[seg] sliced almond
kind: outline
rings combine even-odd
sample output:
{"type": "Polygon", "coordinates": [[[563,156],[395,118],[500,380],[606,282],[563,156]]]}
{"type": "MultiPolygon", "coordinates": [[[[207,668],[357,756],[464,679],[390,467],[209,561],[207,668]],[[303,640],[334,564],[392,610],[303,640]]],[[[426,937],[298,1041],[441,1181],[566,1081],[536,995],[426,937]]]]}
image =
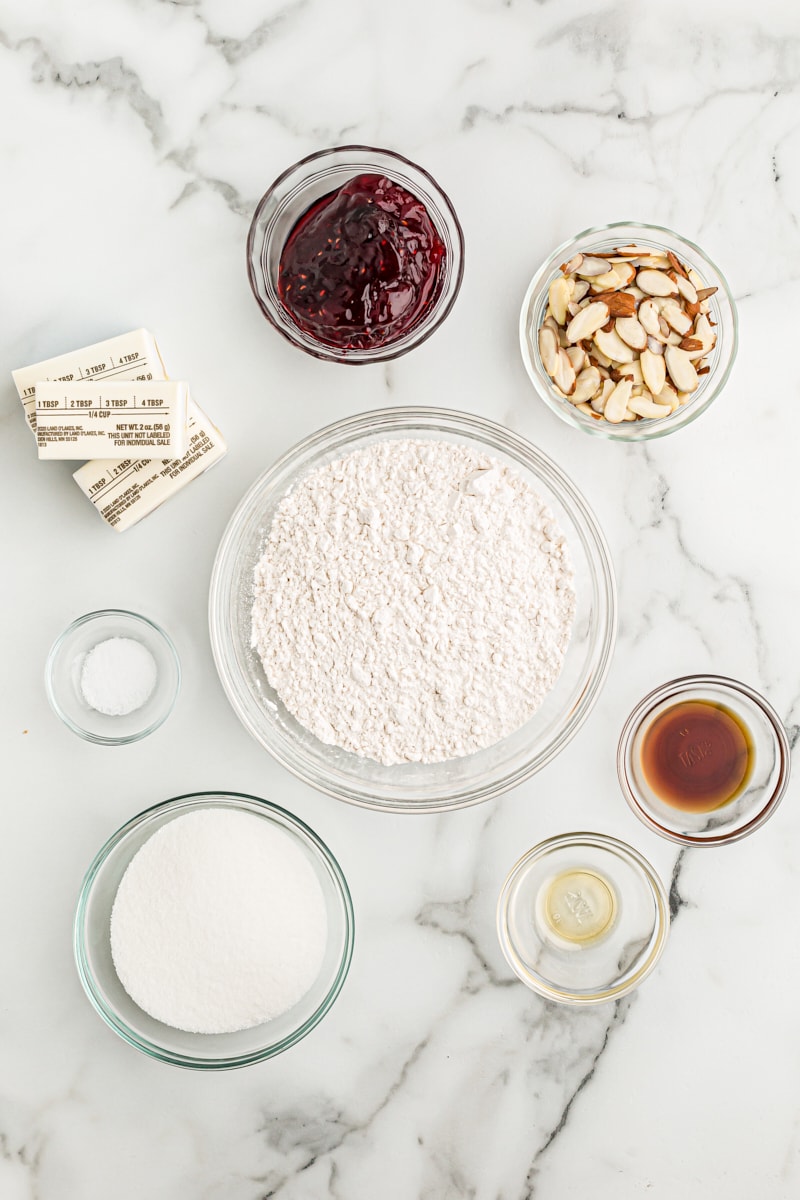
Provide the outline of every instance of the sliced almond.
{"type": "Polygon", "coordinates": [[[694,330],[694,337],[699,338],[708,352],[716,343],[716,336],[713,331],[711,324],[706,315],[700,314],[695,321],[694,330]]]}
{"type": "Polygon", "coordinates": [[[607,398],[604,410],[604,418],[612,423],[618,423],[623,420],[633,386],[630,380],[624,379],[617,384],[607,398]]]}
{"type": "Polygon", "coordinates": [[[676,280],[677,287],[680,294],[686,301],[697,304],[698,299],[697,292],[694,286],[688,278],[679,274],[676,280]]]}
{"type": "Polygon", "coordinates": [[[613,265],[612,269],[618,280],[617,287],[624,287],[630,284],[634,281],[636,274],[636,268],[630,263],[618,263],[613,265]]]}
{"type": "Polygon", "coordinates": [[[583,255],[579,253],[574,256],[567,262],[561,265],[560,270],[566,275],[575,274],[583,261],[583,255]]]}
{"type": "Polygon", "coordinates": [[[669,403],[659,404],[659,407],[665,408],[667,415],[677,410],[680,406],[677,395],[677,393],[672,393],[672,398],[669,403]]]}
{"type": "Polygon", "coordinates": [[[544,369],[551,378],[555,378],[558,359],[559,346],[557,336],[546,323],[539,329],[538,340],[539,351],[544,369]]]}
{"type": "Polygon", "coordinates": [[[678,346],[668,345],[665,350],[666,368],[679,393],[692,393],[698,386],[698,377],[693,363],[685,351],[681,350],[678,346]]]}
{"type": "Polygon", "coordinates": [[[667,381],[663,390],[657,395],[653,395],[653,401],[667,407],[674,412],[679,406],[678,394],[675,389],[669,381],[667,381]]]}
{"type": "Polygon", "coordinates": [[[627,245],[615,249],[615,254],[620,257],[630,258],[645,257],[651,254],[651,248],[632,244],[627,245]]]}
{"type": "Polygon", "coordinates": [[[644,350],[647,343],[647,333],[635,316],[618,317],[615,323],[615,329],[620,338],[630,347],[636,350],[644,350]]]}
{"type": "Polygon", "coordinates": [[[590,400],[601,386],[601,377],[596,367],[588,366],[578,374],[574,391],[569,398],[573,404],[579,404],[590,400]]]}
{"type": "Polygon", "coordinates": [[[633,361],[635,353],[619,336],[615,329],[607,332],[601,329],[594,334],[594,341],[599,350],[614,363],[627,363],[633,361]]]}
{"type": "Polygon", "coordinates": [[[679,344],[680,348],[686,351],[703,351],[703,344],[701,340],[693,337],[684,337],[679,344]]]}
{"type": "Polygon", "coordinates": [[[639,257],[635,260],[635,264],[638,268],[653,269],[667,269],[669,264],[666,254],[661,254],[652,252],[639,257]]]}
{"type": "Polygon", "coordinates": [[[603,275],[610,271],[609,263],[603,258],[592,256],[582,256],[582,260],[579,266],[573,272],[585,278],[589,278],[603,275]]]}
{"type": "Polygon", "coordinates": [[[600,351],[593,341],[593,352],[590,356],[590,361],[595,365],[607,371],[613,370],[613,365],[610,359],[600,351]]]}
{"type": "Polygon", "coordinates": [[[677,294],[677,287],[664,271],[648,269],[638,270],[636,278],[636,284],[642,291],[651,296],[669,296],[677,294]]]}
{"type": "Polygon", "coordinates": [[[635,359],[631,363],[625,364],[620,368],[621,376],[631,378],[635,389],[642,386],[643,382],[642,370],[639,361],[635,359]]]}
{"type": "Polygon", "coordinates": [[[649,335],[648,334],[647,349],[652,353],[658,355],[663,355],[664,345],[661,341],[649,335]]]}
{"type": "Polygon", "coordinates": [[[640,356],[640,361],[643,378],[653,396],[657,396],[663,390],[666,378],[666,364],[663,356],[655,353],[649,349],[645,349],[640,356]]]}
{"type": "Polygon", "coordinates": [[[572,292],[572,300],[578,304],[588,294],[590,285],[587,280],[577,279],[574,282],[572,292]]]}
{"type": "Polygon", "coordinates": [[[577,376],[583,370],[586,365],[587,357],[585,352],[582,347],[576,345],[567,347],[565,352],[577,376]]]}
{"type": "Polygon", "coordinates": [[[570,322],[566,330],[567,339],[571,344],[593,334],[609,320],[609,308],[603,301],[594,301],[581,310],[570,322]]]}
{"type": "Polygon", "coordinates": [[[658,340],[662,340],[659,318],[659,312],[657,307],[652,299],[647,299],[642,301],[639,307],[637,316],[640,323],[648,334],[658,340]]]}
{"type": "Polygon", "coordinates": [[[712,287],[708,288],[701,288],[697,290],[697,299],[702,302],[706,300],[718,291],[718,287],[712,287]]]}
{"type": "Polygon", "coordinates": [[[674,302],[669,304],[665,304],[661,310],[661,315],[667,322],[671,328],[682,336],[686,336],[692,328],[692,319],[683,310],[678,303],[674,302]]]}
{"type": "Polygon", "coordinates": [[[652,400],[648,401],[641,397],[632,397],[628,402],[628,408],[637,415],[644,418],[654,419],[658,419],[669,415],[670,411],[668,407],[654,403],[652,400]]]}
{"type": "Polygon", "coordinates": [[[569,397],[575,389],[576,383],[576,377],[575,372],[564,348],[559,349],[555,373],[553,377],[556,384],[564,394],[565,396],[569,397]]]}
{"type": "Polygon", "coordinates": [[[579,410],[596,419],[597,420],[601,420],[602,416],[593,410],[589,404],[585,403],[582,403],[576,406],[579,410]]]}
{"type": "Polygon", "coordinates": [[[603,298],[608,307],[610,316],[615,317],[632,317],[636,311],[636,302],[634,296],[627,292],[621,291],[614,291],[603,298]]]}
{"type": "Polygon", "coordinates": [[[572,286],[570,280],[563,275],[553,280],[550,285],[548,295],[549,305],[555,320],[560,326],[565,324],[567,308],[571,300],[572,286]]]}
{"type": "Polygon", "coordinates": [[[688,281],[688,276],[686,270],[677,257],[671,250],[667,250],[667,256],[671,266],[677,275],[688,281]]]}
{"type": "Polygon", "coordinates": [[[619,278],[613,269],[603,274],[591,278],[591,289],[593,293],[597,293],[611,290],[615,290],[620,287],[620,282],[619,278]]]}

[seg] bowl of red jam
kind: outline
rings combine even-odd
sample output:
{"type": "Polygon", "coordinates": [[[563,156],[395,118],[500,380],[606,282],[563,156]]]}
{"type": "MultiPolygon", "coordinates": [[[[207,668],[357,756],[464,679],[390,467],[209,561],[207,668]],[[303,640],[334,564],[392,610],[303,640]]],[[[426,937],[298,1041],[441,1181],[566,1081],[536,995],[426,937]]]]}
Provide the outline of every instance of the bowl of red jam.
{"type": "Polygon", "coordinates": [[[394,152],[362,146],[344,146],[318,152],[293,165],[274,182],[255,209],[248,237],[247,258],[249,280],[260,309],[275,328],[294,345],[319,358],[352,364],[387,361],[407,352],[430,336],[452,310],[463,276],[463,232],[449,198],[425,170],[394,152]]]}

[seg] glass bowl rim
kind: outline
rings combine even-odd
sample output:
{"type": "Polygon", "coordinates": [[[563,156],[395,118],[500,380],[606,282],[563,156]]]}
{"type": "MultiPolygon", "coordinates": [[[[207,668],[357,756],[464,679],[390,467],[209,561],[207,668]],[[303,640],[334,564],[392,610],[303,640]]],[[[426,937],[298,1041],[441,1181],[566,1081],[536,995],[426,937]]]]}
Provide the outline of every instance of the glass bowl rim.
{"type": "Polygon", "coordinates": [[[211,573],[209,589],[209,627],[212,655],[226,697],[241,724],[254,740],[296,778],[326,795],[375,811],[426,815],[462,809],[494,798],[518,786],[547,765],[569,744],[591,714],[610,670],[617,634],[618,613],[617,590],[613,562],[606,538],[588,501],[567,474],[543,451],[517,432],[479,415],[431,406],[397,406],[357,413],[328,424],[295,443],[257,477],[239,500],[221,537],[211,573]],[[469,438],[484,443],[489,450],[520,455],[555,493],[568,512],[571,521],[587,532],[598,562],[588,559],[591,573],[602,596],[604,618],[596,634],[597,664],[568,715],[546,747],[515,770],[480,788],[459,785],[458,797],[432,801],[376,797],[366,783],[356,791],[310,772],[280,746],[266,745],[240,704],[233,685],[235,674],[228,660],[225,639],[227,627],[223,578],[234,558],[242,520],[270,480],[320,450],[341,434],[357,437],[396,433],[408,428],[410,437],[420,426],[427,431],[469,438]]]}
{"type": "Polygon", "coordinates": [[[621,789],[631,810],[647,827],[660,836],[683,846],[700,848],[721,846],[737,842],[759,829],[774,813],[787,791],[791,776],[791,750],[786,730],[777,712],[765,697],[745,683],[728,676],[702,673],[677,677],[658,686],[643,697],[630,713],[623,726],[617,748],[617,773],[621,789]],[[743,695],[761,711],[774,735],[779,767],[778,778],[770,795],[749,821],[739,828],[710,837],[701,837],[667,828],[658,821],[638,798],[637,791],[629,778],[626,764],[629,748],[639,728],[649,713],[657,705],[689,687],[705,685],[736,695],[743,695]]]}
{"type": "Polygon", "coordinates": [[[315,151],[299,159],[281,172],[256,203],[250,223],[245,247],[248,282],[259,309],[278,333],[291,345],[320,360],[346,366],[367,366],[391,361],[409,352],[425,342],[448,317],[460,292],[464,276],[465,240],[463,229],[450,196],[428,170],[406,156],[394,150],[358,143],[348,143],[315,151]],[[441,200],[446,216],[453,222],[454,247],[457,251],[451,295],[441,309],[434,308],[429,322],[422,321],[396,342],[370,357],[361,356],[371,352],[349,351],[343,354],[336,352],[335,348],[321,346],[317,349],[300,341],[292,335],[291,329],[280,324],[258,293],[254,267],[255,229],[263,210],[274,193],[300,169],[333,155],[344,153],[385,155],[414,170],[426,179],[437,198],[441,200]],[[422,334],[410,344],[405,343],[421,328],[422,334]]]}
{"type": "Polygon", "coordinates": [[[525,291],[519,317],[519,345],[524,367],[537,395],[562,421],[588,435],[624,443],[633,443],[661,438],[686,427],[708,409],[727,383],[738,354],[739,340],[738,309],[726,276],[702,248],[684,235],[666,226],[629,219],[588,227],[560,244],[536,268],[525,291]],[[731,313],[731,353],[723,371],[708,388],[699,405],[691,403],[664,418],[630,423],[630,432],[624,427],[593,420],[588,424],[577,418],[568,401],[562,402],[538,377],[528,349],[527,320],[534,298],[541,290],[547,265],[564,254],[583,238],[602,235],[619,228],[636,229],[666,234],[690,248],[714,271],[722,285],[731,313]]]}
{"type": "Polygon", "coordinates": [[[73,955],[82,986],[94,1009],[108,1026],[129,1045],[158,1061],[184,1068],[213,1071],[239,1068],[272,1058],[300,1041],[317,1026],[333,1005],[343,986],[352,962],[355,934],[354,906],[348,884],[338,861],[322,838],[300,818],[281,806],[248,793],[225,791],[202,791],[175,796],[151,806],[132,817],[109,837],[94,857],[83,878],[73,923],[73,955]],[[94,978],[85,956],[86,909],[93,885],[101,868],[129,834],[168,810],[198,811],[204,808],[229,807],[234,810],[252,812],[252,804],[261,810],[260,816],[283,828],[288,825],[327,867],[343,909],[345,921],[344,946],[338,970],[325,996],[313,1013],[296,1029],[277,1042],[244,1054],[205,1059],[174,1053],[134,1033],[116,1011],[104,1003],[95,991],[94,978]]]}
{"type": "Polygon", "coordinates": [[[671,921],[669,898],[663,882],[649,861],[633,846],[609,834],[586,831],[576,831],[552,836],[534,845],[513,864],[502,885],[496,908],[497,935],[506,961],[519,980],[537,994],[546,999],[575,1006],[586,1006],[615,1001],[629,994],[649,976],[659,962],[667,942],[671,921]],[[550,985],[541,977],[531,975],[521,962],[508,933],[508,906],[515,887],[530,866],[554,849],[583,845],[610,851],[628,863],[646,883],[655,906],[654,943],[647,958],[630,978],[620,985],[588,994],[550,985]]]}
{"type": "Polygon", "coordinates": [[[155,732],[173,712],[180,693],[182,674],[180,659],[177,649],[170,635],[154,620],[132,610],[116,608],[109,608],[91,611],[73,620],[52,643],[44,666],[44,679],[46,695],[52,709],[66,727],[90,743],[109,746],[132,744],[155,732]],[[63,709],[58,700],[53,683],[53,674],[56,661],[68,637],[82,626],[97,620],[108,618],[126,618],[147,626],[162,641],[175,668],[176,678],[172,697],[164,712],[143,729],[126,735],[112,736],[96,733],[77,724],[63,709]]]}

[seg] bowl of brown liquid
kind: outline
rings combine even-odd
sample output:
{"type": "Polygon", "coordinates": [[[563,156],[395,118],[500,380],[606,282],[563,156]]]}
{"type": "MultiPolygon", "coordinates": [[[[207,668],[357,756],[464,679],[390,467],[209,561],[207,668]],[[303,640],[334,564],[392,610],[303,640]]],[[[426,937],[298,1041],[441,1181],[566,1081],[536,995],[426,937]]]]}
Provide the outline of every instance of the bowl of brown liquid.
{"type": "Polygon", "coordinates": [[[790,748],[785,728],[771,705],[748,685],[722,676],[698,675],[671,680],[644,697],[627,719],[618,745],[617,765],[621,788],[635,814],[655,832],[674,841],[693,846],[721,845],[736,841],[755,831],[772,815],[786,791],[790,775],[790,748]]]}

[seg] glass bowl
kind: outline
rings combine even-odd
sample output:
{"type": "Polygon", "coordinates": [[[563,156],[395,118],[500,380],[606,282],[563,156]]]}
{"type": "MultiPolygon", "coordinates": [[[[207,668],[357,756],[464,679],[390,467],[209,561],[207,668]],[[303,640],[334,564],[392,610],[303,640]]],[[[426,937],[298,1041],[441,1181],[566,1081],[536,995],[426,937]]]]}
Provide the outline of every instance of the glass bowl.
{"type": "Polygon", "coordinates": [[[208,792],[180,796],[147,809],[130,820],[110,838],[96,856],[83,881],[74,924],[74,954],[81,982],[93,1006],[111,1029],[133,1047],[164,1063],[202,1070],[223,1070],[249,1065],[277,1055],[306,1036],[322,1019],[339,995],[350,966],[354,940],[354,918],[351,897],[342,871],[329,849],[309,827],[284,809],[253,796],[224,792],[208,792]],[[315,872],[324,895],[328,922],[328,942],[322,966],[313,987],[289,1011],[263,1024],[230,1034],[196,1034],[175,1029],[146,1014],[128,995],[117,977],[110,949],[110,917],[119,884],[133,856],[160,827],[179,816],[214,808],[250,813],[274,825],[292,838],[315,872]]]}
{"type": "Polygon", "coordinates": [[[617,767],[622,791],[635,814],[653,831],[673,841],[689,846],[720,846],[737,841],[751,834],[769,819],[785,794],[790,778],[790,748],[786,732],[780,718],[765,699],[745,684],[732,679],[710,675],[681,677],[664,684],[643,698],[627,719],[618,744],[617,767]],[[749,734],[751,766],[741,793],[720,807],[707,812],[687,811],[665,803],[649,784],[642,767],[642,749],[645,737],[656,718],[677,704],[698,699],[729,710],[749,734]]]}
{"type": "Polygon", "coordinates": [[[594,705],[609,668],[616,632],[616,594],[612,566],[604,537],[587,502],[558,467],[523,438],[501,426],[475,416],[430,408],[395,408],[361,414],[330,425],[300,442],[257,479],[239,504],[223,536],[212,572],[209,609],[211,646],[221,681],[235,712],[249,733],[294,775],[331,796],[383,811],[428,812],[461,808],[493,797],[522,782],[556,756],[578,731],[594,705]],[[407,438],[444,440],[477,448],[509,464],[531,484],[551,508],[567,540],[575,573],[576,616],[561,675],[543,704],[524,726],[497,744],[466,757],[430,764],[383,765],[319,741],[287,711],[267,680],[258,655],[250,646],[253,578],[274,513],[285,493],[310,471],[376,441],[407,438]]]}
{"type": "Polygon", "coordinates": [[[653,971],[664,949],[669,931],[669,902],[663,885],[646,859],[626,844],[603,834],[575,833],[550,838],[531,849],[514,865],[503,886],[497,907],[497,927],[501,948],[512,970],[529,988],[548,999],[580,1006],[616,1000],[632,991],[653,971]]]}
{"type": "Polygon", "coordinates": [[[524,365],[538,395],[561,419],[589,434],[630,442],[662,437],[688,424],[704,412],[726,384],[736,356],[738,345],[738,324],[736,307],[729,287],[718,267],[692,242],[665,227],[633,222],[620,222],[587,229],[555,250],[536,272],[528,288],[522,305],[519,329],[520,346],[524,365]],[[710,299],[710,317],[716,324],[717,343],[709,356],[710,373],[702,377],[692,399],[667,417],[615,423],[588,416],[557,394],[542,363],[538,345],[538,333],[547,307],[549,284],[561,274],[560,265],[577,253],[598,253],[629,244],[672,250],[683,263],[697,271],[707,287],[716,286],[719,290],[710,299]]]}
{"type": "Polygon", "coordinates": [[[158,729],[172,712],[178,697],[181,677],[180,662],[173,642],[162,628],[144,616],[124,610],[99,610],[82,616],[73,621],[52,646],[45,665],[45,687],[51,707],[68,728],[88,741],[101,745],[116,746],[138,741],[158,729]],[[155,661],[157,672],[156,684],[150,696],[142,706],[124,715],[108,715],[92,708],[85,700],[81,688],[81,673],[85,657],[93,647],[110,638],[125,638],[137,641],[149,651],[155,661]]]}
{"type": "Polygon", "coordinates": [[[247,271],[252,291],[264,315],[289,342],[310,354],[324,360],[352,364],[386,362],[408,352],[427,339],[449,314],[460,288],[463,274],[464,246],[463,232],[450,200],[428,172],[402,156],[391,151],[358,145],[349,145],[319,151],[292,165],[275,181],[256,206],[247,240],[247,271]],[[446,248],[444,270],[438,293],[420,319],[397,340],[372,349],[346,349],[327,346],[301,329],[280,301],[277,286],[280,257],[287,238],[301,216],[319,199],[343,186],[350,178],[362,173],[383,174],[422,200],[446,248]]]}

